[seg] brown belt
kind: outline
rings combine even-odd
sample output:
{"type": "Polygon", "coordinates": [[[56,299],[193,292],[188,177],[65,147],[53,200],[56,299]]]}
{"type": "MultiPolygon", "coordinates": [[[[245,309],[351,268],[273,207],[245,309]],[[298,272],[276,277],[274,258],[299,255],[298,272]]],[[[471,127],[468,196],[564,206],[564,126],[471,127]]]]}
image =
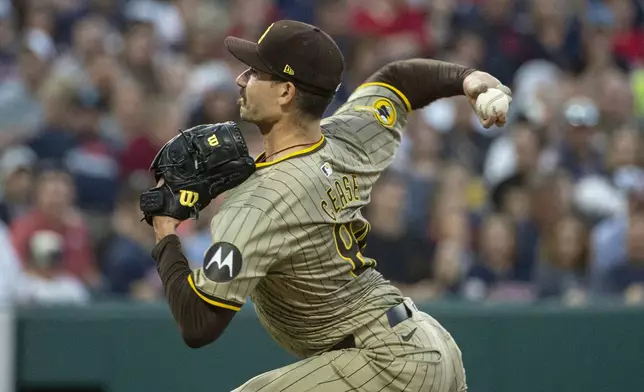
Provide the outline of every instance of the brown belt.
{"type": "MultiPolygon", "coordinates": [[[[390,326],[392,328],[398,324],[410,318],[412,314],[412,310],[408,308],[406,304],[403,302],[389,309],[386,313],[387,318],[390,326]]],[[[356,348],[355,341],[355,337],[353,334],[349,334],[343,339],[335,345],[328,351],[333,351],[345,349],[356,348]]]]}

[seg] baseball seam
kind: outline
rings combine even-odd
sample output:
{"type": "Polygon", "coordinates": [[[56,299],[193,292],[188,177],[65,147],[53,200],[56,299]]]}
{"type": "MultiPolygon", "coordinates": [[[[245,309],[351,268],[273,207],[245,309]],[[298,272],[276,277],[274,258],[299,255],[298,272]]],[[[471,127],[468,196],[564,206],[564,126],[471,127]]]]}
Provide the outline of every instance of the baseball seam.
{"type": "MultiPolygon", "coordinates": [[[[489,100],[486,106],[484,115],[485,114],[486,116],[492,104],[494,103],[505,96],[506,95],[502,92],[501,92],[489,100]]],[[[495,109],[496,108],[491,108],[493,109],[493,113],[496,115],[498,114],[495,109]]]]}

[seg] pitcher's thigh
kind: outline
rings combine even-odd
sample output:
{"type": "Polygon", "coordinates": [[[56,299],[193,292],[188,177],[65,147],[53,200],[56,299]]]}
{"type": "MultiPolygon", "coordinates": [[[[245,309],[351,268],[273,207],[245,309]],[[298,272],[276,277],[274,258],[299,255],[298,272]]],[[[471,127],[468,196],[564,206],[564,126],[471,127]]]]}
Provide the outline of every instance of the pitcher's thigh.
{"type": "Polygon", "coordinates": [[[431,348],[435,348],[440,354],[438,362],[431,380],[426,380],[422,390],[429,390],[439,392],[463,392],[467,391],[465,372],[461,352],[457,344],[451,335],[434,319],[426,315],[421,315],[419,320],[414,321],[421,327],[419,333],[416,333],[416,337],[420,340],[419,344],[425,347],[431,348]]]}
{"type": "Polygon", "coordinates": [[[346,350],[329,352],[299,361],[290,365],[261,374],[253,378],[232,392],[300,392],[313,390],[321,381],[329,379],[333,377],[338,367],[357,357],[358,349],[346,350]]]}
{"type": "Polygon", "coordinates": [[[384,357],[365,350],[351,349],[326,353],[259,375],[233,392],[314,392],[345,391],[364,392],[379,391],[383,392],[416,391],[424,391],[423,385],[427,385],[426,380],[431,380],[436,368],[431,364],[406,361],[389,356],[384,357]]]}

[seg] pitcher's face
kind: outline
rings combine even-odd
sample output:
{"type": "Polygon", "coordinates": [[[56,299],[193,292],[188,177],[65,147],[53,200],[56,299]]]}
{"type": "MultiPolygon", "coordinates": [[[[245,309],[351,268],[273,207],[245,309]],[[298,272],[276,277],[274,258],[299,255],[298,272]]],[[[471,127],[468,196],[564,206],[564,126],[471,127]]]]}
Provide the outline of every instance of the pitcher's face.
{"type": "Polygon", "coordinates": [[[240,87],[240,98],[237,100],[240,105],[240,117],[245,121],[256,124],[276,122],[282,115],[282,111],[278,100],[281,94],[281,90],[278,83],[271,79],[270,75],[256,70],[251,67],[238,76],[236,82],[240,87]]]}

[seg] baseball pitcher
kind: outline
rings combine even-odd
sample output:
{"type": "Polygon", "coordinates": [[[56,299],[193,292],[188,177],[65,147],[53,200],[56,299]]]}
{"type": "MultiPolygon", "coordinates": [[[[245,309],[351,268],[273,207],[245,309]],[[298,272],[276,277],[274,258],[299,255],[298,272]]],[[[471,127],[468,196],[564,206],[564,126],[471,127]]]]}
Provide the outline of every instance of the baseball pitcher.
{"type": "MultiPolygon", "coordinates": [[[[241,118],[257,125],[264,138],[265,151],[252,161],[234,123],[217,124],[189,130],[166,145],[153,165],[160,185],[142,195],[141,207],[158,237],[153,252],[172,312],[188,347],[201,347],[217,339],[249,297],[263,326],[283,348],[303,359],[291,365],[259,375],[239,387],[235,392],[366,391],[454,392],[467,390],[461,353],[452,337],[434,318],[420,311],[377,271],[377,261],[362,254],[370,226],[360,212],[369,202],[373,184],[393,160],[410,112],[441,98],[465,94],[473,106],[478,95],[493,86],[511,92],[490,74],[453,64],[425,59],[412,59],[391,63],[381,68],[353,92],[347,102],[331,117],[321,119],[339,86],[344,66],[343,56],[331,37],[316,27],[295,21],[280,21],[270,25],[256,43],[232,37],[225,39],[226,49],[249,68],[238,77],[241,118]],[[175,228],[224,190],[229,193],[212,223],[212,245],[205,253],[202,267],[191,271],[182,252],[175,228]]],[[[504,125],[505,117],[479,118],[485,127],[504,125]]]]}

